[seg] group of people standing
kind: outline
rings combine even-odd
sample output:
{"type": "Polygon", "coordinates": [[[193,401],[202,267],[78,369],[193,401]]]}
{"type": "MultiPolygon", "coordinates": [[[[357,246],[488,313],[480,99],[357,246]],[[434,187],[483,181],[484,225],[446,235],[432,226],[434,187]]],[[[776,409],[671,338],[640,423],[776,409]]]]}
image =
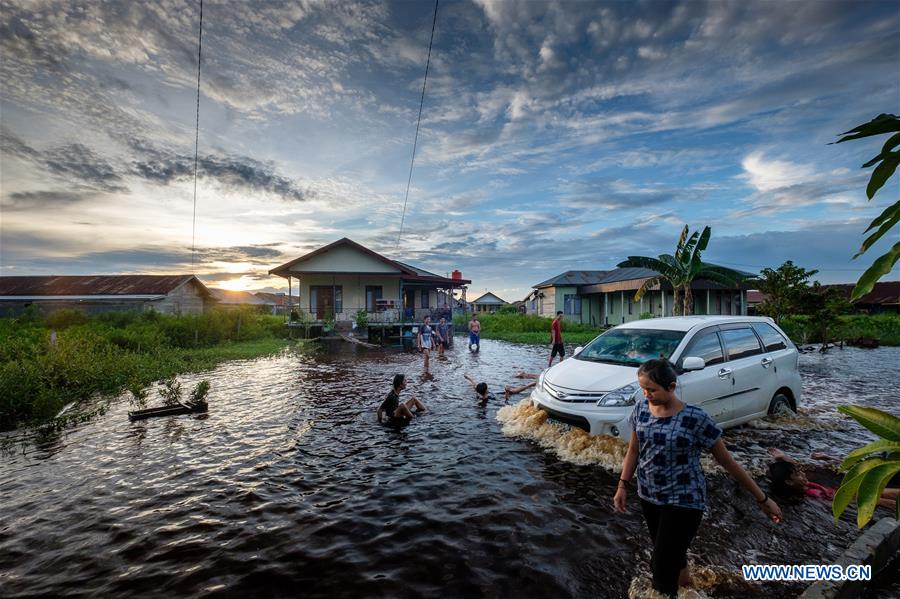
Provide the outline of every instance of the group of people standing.
{"type": "MultiPolygon", "coordinates": [[[[428,371],[430,363],[430,355],[433,348],[438,348],[438,355],[443,356],[445,349],[449,348],[452,331],[452,322],[448,322],[445,317],[441,317],[436,328],[432,328],[430,316],[424,318],[423,326],[419,328],[416,341],[416,347],[424,355],[424,370],[428,371]]],[[[551,324],[551,335],[550,339],[551,351],[548,367],[552,365],[554,359],[558,356],[560,363],[565,357],[565,349],[562,330],[563,312],[558,310],[551,324]]],[[[477,315],[473,315],[467,326],[468,330],[468,346],[471,352],[478,353],[480,349],[481,324],[477,315]]]]}
{"type": "MultiPolygon", "coordinates": [[[[425,372],[429,371],[431,351],[437,350],[439,356],[443,356],[445,351],[450,346],[452,333],[452,322],[445,317],[441,317],[436,327],[431,327],[431,316],[426,316],[416,335],[416,349],[423,354],[425,372]]],[[[480,343],[481,325],[477,315],[473,315],[468,324],[469,340],[469,348],[474,353],[480,352],[480,343]]]]}

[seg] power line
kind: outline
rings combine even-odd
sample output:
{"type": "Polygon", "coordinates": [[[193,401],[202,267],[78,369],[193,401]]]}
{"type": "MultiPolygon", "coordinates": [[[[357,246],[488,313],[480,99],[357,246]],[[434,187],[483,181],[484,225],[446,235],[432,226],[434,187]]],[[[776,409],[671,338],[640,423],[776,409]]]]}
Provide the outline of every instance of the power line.
{"type": "Polygon", "coordinates": [[[200,0],[199,30],[198,45],[198,65],[197,86],[196,109],[195,140],[194,175],[193,206],[192,231],[192,274],[195,274],[195,241],[196,219],[197,191],[198,159],[199,137],[200,97],[201,67],[202,45],[202,32],[203,2],[200,0]]]}
{"type": "Polygon", "coordinates": [[[398,234],[397,247],[399,247],[402,234],[410,187],[418,136],[423,108],[426,86],[434,35],[439,0],[436,0],[429,46],[422,92],[420,102],[420,106],[415,134],[408,180],[401,219],[400,230],[398,234]]]}
{"type": "MultiPolygon", "coordinates": [[[[821,272],[830,271],[844,271],[851,272],[864,270],[868,267],[864,264],[860,264],[860,266],[856,268],[818,268],[817,270],[821,272]]],[[[714,263],[716,264],[728,266],[738,266],[761,269],[766,268],[772,268],[772,265],[766,266],[736,263],[717,261],[714,263]]]]}

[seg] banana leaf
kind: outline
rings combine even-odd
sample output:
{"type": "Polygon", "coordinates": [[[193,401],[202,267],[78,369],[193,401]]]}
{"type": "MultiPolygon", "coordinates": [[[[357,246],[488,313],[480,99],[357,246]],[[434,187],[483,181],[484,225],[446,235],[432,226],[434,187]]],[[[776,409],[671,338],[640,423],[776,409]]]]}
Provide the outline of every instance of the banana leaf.
{"type": "Polygon", "coordinates": [[[882,464],[872,469],[864,476],[857,493],[857,502],[858,506],[857,523],[859,528],[865,526],[871,519],[880,498],[888,482],[900,469],[900,462],[895,461],[882,464]]]}
{"type": "Polygon", "coordinates": [[[852,417],[863,426],[880,437],[889,441],[900,442],[900,419],[893,415],[875,408],[851,405],[843,405],[838,407],[838,411],[852,417]]]}

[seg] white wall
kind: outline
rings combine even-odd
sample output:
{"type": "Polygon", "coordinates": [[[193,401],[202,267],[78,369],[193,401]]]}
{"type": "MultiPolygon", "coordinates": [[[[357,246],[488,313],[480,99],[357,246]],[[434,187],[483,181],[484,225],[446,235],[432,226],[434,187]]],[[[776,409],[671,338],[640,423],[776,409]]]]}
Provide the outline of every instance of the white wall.
{"type": "Polygon", "coordinates": [[[291,271],[320,272],[361,273],[391,273],[400,274],[400,271],[377,259],[361,251],[349,246],[339,246],[307,260],[298,263],[291,267],[291,271]]]}

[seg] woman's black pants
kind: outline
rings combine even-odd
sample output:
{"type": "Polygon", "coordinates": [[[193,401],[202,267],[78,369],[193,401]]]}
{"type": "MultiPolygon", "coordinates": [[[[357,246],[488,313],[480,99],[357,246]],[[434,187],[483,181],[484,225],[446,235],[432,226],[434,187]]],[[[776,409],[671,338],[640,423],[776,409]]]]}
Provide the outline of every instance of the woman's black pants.
{"type": "Polygon", "coordinates": [[[657,505],[641,499],[641,505],[653,545],[653,553],[651,561],[653,588],[662,593],[673,596],[677,593],[680,570],[687,566],[687,551],[698,529],[703,514],[702,510],[666,505],[657,505]]]}

